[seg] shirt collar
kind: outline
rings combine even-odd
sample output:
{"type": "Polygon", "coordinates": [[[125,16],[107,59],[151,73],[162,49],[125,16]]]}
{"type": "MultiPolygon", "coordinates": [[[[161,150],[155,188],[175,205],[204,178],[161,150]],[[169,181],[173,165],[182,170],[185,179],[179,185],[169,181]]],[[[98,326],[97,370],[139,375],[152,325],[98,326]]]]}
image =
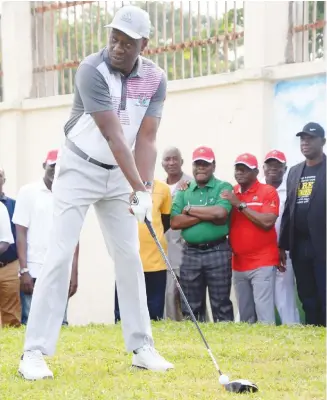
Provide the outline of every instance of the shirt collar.
{"type": "MultiPolygon", "coordinates": [[[[287,174],[284,174],[282,182],[278,188],[276,188],[277,193],[286,192],[287,186],[287,174]]],[[[262,182],[260,183],[267,184],[265,178],[266,177],[262,177],[263,178],[259,181],[262,182]]]]}
{"type": "MultiPolygon", "coordinates": [[[[138,56],[137,60],[131,72],[126,78],[141,77],[143,77],[143,61],[141,56],[138,56]]],[[[110,66],[109,59],[108,49],[107,46],[104,50],[104,59],[110,71],[114,72],[119,73],[119,72],[115,70],[110,66]]]]}
{"type": "Polygon", "coordinates": [[[248,193],[254,193],[256,192],[258,187],[260,183],[257,179],[245,192],[242,192],[241,189],[240,185],[237,185],[236,190],[236,192],[241,194],[248,193]]]}
{"type": "Polygon", "coordinates": [[[40,187],[42,191],[49,192],[51,193],[51,190],[49,190],[45,183],[43,179],[40,181],[40,187]]]}
{"type": "MultiPolygon", "coordinates": [[[[212,177],[207,183],[205,186],[205,187],[212,188],[214,187],[216,179],[215,177],[212,177]]],[[[190,184],[189,188],[190,188],[191,191],[196,191],[194,190],[198,188],[198,186],[195,180],[193,180],[190,184]]]]}
{"type": "Polygon", "coordinates": [[[4,194],[0,194],[0,200],[2,201],[6,201],[7,200],[7,196],[4,194]]]}

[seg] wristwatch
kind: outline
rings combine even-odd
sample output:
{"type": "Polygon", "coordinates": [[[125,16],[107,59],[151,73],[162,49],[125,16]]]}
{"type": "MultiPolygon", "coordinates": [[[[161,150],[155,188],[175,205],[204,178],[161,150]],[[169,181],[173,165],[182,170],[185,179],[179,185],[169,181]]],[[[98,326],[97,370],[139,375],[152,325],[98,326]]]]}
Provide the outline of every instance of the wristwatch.
{"type": "Polygon", "coordinates": [[[187,205],[184,209],[186,213],[186,215],[189,215],[189,213],[192,207],[191,205],[187,205]]]}
{"type": "Polygon", "coordinates": [[[29,270],[27,267],[25,268],[20,269],[19,273],[18,274],[19,278],[20,277],[24,274],[29,272],[29,270]]]}
{"type": "Polygon", "coordinates": [[[241,202],[239,206],[238,205],[238,210],[241,211],[243,211],[246,207],[247,209],[247,204],[245,202],[241,202]]]}
{"type": "Polygon", "coordinates": [[[144,182],[143,183],[147,191],[151,191],[152,189],[153,182],[146,181],[144,182]]]}

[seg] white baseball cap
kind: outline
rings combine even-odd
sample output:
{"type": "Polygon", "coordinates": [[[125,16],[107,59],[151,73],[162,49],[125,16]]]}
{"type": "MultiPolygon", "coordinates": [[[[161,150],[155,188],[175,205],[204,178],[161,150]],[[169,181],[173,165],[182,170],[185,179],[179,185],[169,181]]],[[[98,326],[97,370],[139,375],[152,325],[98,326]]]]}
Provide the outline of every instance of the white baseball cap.
{"type": "Polygon", "coordinates": [[[149,14],[144,10],[138,7],[129,5],[121,8],[117,11],[111,23],[105,27],[109,28],[113,28],[118,30],[124,33],[128,36],[134,39],[139,39],[144,38],[149,39],[150,35],[151,25],[149,14]]]}

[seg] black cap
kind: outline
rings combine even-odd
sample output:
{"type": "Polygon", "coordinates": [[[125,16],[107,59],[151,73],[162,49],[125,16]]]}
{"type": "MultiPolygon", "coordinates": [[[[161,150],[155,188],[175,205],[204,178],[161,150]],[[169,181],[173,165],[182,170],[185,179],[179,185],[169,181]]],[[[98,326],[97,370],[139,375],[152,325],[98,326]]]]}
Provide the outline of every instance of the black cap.
{"type": "Polygon", "coordinates": [[[317,123],[311,122],[310,122],[304,126],[302,130],[302,131],[297,133],[296,136],[301,136],[302,134],[306,134],[312,136],[324,138],[325,136],[325,132],[322,126],[317,123]]]}

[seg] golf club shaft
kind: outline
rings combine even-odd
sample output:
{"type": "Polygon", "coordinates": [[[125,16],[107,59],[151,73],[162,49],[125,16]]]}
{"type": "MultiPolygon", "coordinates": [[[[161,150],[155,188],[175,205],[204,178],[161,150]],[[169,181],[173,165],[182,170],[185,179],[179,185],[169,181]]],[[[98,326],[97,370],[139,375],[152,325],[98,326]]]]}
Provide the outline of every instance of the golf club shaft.
{"type": "Polygon", "coordinates": [[[146,217],[145,222],[149,231],[151,235],[155,241],[158,248],[174,280],[187,308],[196,327],[206,347],[210,357],[217,370],[220,375],[223,375],[216,360],[200,328],[193,312],[181,287],[176,275],[173,270],[167,257],[158,239],[156,234],[150,221],[146,217]]]}

